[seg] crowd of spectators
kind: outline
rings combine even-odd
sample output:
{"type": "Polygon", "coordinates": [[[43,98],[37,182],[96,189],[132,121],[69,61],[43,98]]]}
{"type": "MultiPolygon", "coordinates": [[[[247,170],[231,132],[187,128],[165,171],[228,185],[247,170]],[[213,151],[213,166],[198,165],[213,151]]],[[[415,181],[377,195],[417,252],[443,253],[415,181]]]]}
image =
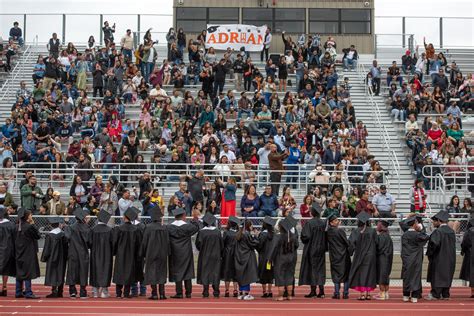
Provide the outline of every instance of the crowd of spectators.
{"type": "MultiPolygon", "coordinates": [[[[354,70],[359,56],[354,46],[341,50],[342,60],[337,60],[336,41],[330,36],[324,44],[317,35],[296,43],[283,34],[285,53],[275,64],[270,57],[265,64],[265,72],[254,64],[248,52],[228,50],[221,53],[204,47],[205,30],[196,39],[187,39],[182,29],[168,31],[168,53],[160,64],[156,43],[149,30],[136,48],[129,29],[121,38],[119,45],[114,42],[115,25],[105,21],[103,29],[106,45],[99,48],[91,35],[85,48],[78,48],[72,43],[62,46],[55,33],[47,45],[49,56],[39,56],[32,75],[33,85],[23,81],[16,94],[17,100],[12,106],[12,114],[2,127],[2,161],[21,172],[28,170],[18,188],[21,193],[21,204],[30,206],[36,214],[69,213],[78,203],[95,214],[100,207],[120,215],[129,203],[141,203],[144,210],[159,201],[161,207],[171,209],[182,204],[190,214],[193,208],[231,215],[237,210],[242,215],[255,216],[296,213],[309,216],[307,206],[316,201],[329,212],[336,212],[341,216],[353,216],[364,210],[375,216],[395,216],[395,200],[390,196],[390,206],[380,195],[389,194],[384,186],[386,173],[369,150],[366,140],[368,134],[363,122],[358,120],[351,102],[349,78],[339,79],[336,63],[341,62],[344,71],[354,70]],[[60,193],[51,187],[44,195],[34,175],[58,185],[72,181],[67,204],[58,197],[60,193]],[[159,189],[179,185],[178,190],[166,204],[159,189]],[[296,201],[291,192],[292,188],[304,193],[304,201],[296,201]],[[233,89],[224,92],[224,86],[233,83],[233,89]],[[47,168],[47,176],[41,172],[41,168],[47,168]],[[70,178],[70,170],[74,170],[74,179],[70,178]],[[300,182],[310,182],[303,187],[300,182]]],[[[6,184],[6,189],[10,194],[18,181],[6,184]]]]}
{"type": "MultiPolygon", "coordinates": [[[[474,78],[472,74],[464,75],[454,60],[449,63],[443,52],[436,53],[433,45],[424,42],[425,50],[420,54],[418,45],[414,53],[408,49],[401,59],[401,68],[395,60],[388,69],[386,82],[388,87],[387,102],[390,106],[393,120],[405,122],[406,143],[411,150],[410,160],[417,178],[422,178],[427,189],[431,189],[433,176],[439,173],[443,174],[449,188],[474,183],[474,174],[467,177],[462,172],[474,170],[474,148],[468,145],[470,139],[474,136],[471,131],[464,131],[462,124],[463,113],[474,111],[474,98],[471,91],[474,84],[474,78]]],[[[380,93],[380,82],[382,75],[381,68],[375,60],[368,74],[368,83],[376,96],[380,93]]],[[[474,186],[468,186],[469,191],[474,192],[474,186]]]]}

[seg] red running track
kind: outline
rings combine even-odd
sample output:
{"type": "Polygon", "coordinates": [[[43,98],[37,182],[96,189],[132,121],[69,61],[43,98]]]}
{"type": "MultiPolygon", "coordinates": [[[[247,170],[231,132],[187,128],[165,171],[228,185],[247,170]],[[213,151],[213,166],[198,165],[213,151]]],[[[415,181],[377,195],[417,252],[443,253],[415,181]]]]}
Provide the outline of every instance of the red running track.
{"type": "MultiPolygon", "coordinates": [[[[474,316],[474,299],[470,299],[470,288],[451,288],[452,299],[448,301],[432,301],[420,300],[417,304],[409,303],[403,303],[401,299],[402,295],[400,286],[390,290],[391,299],[387,301],[357,301],[358,293],[351,292],[349,300],[331,300],[332,287],[326,287],[327,298],[323,299],[307,299],[303,297],[308,291],[307,287],[296,288],[296,297],[291,301],[276,302],[270,299],[261,299],[261,287],[257,285],[253,286],[254,301],[239,301],[234,298],[201,298],[201,286],[193,285],[193,298],[178,300],[152,301],[143,297],[130,299],[71,299],[67,297],[58,299],[44,299],[45,295],[49,294],[49,288],[43,286],[33,285],[35,294],[44,298],[36,300],[14,299],[14,286],[9,286],[9,297],[0,297],[0,315],[33,315],[38,316],[69,315],[96,316],[115,315],[155,315],[159,314],[188,315],[296,315],[315,315],[319,312],[323,315],[347,315],[364,316],[368,315],[411,316],[429,315],[458,316],[474,316]]],[[[167,286],[167,295],[173,295],[174,286],[167,286]]],[[[112,286],[109,291],[113,293],[114,288],[112,286]]],[[[429,289],[425,289],[425,293],[429,293],[429,289]]]]}

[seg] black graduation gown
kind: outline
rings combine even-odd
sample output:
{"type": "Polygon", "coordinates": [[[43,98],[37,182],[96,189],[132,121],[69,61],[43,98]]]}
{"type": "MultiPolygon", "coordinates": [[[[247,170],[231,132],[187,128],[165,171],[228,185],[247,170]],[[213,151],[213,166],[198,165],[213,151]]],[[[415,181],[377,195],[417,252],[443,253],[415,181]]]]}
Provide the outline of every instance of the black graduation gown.
{"type": "Polygon", "coordinates": [[[180,282],[186,280],[190,280],[195,277],[194,266],[194,260],[191,237],[199,231],[199,223],[193,219],[190,223],[185,223],[180,226],[176,226],[183,222],[181,221],[175,221],[167,226],[167,229],[169,233],[170,243],[169,270],[169,282],[180,282]]]}
{"type": "Polygon", "coordinates": [[[430,240],[429,240],[426,254],[429,260],[428,269],[427,281],[431,283],[432,288],[447,288],[451,287],[455,269],[456,259],[456,241],[455,232],[447,225],[443,225],[433,231],[433,232],[430,236],[430,240]]]}
{"type": "Polygon", "coordinates": [[[290,233],[290,241],[292,241],[293,245],[292,249],[284,250],[284,243],[286,238],[286,235],[279,234],[275,236],[274,241],[274,246],[272,250],[271,257],[273,264],[274,273],[275,281],[275,285],[279,287],[292,285],[295,280],[295,274],[296,260],[297,250],[299,245],[298,241],[298,237],[295,233],[290,233]]]}
{"type": "Polygon", "coordinates": [[[474,227],[472,227],[466,232],[465,232],[461,246],[462,253],[464,257],[463,260],[460,273],[460,279],[464,280],[469,282],[470,287],[474,287],[474,251],[472,251],[472,247],[474,243],[474,227]]]}
{"type": "Polygon", "coordinates": [[[166,226],[164,226],[159,222],[152,222],[146,226],[143,237],[141,248],[140,255],[144,260],[145,265],[144,282],[147,285],[165,284],[167,279],[168,267],[168,257],[170,253],[169,236],[166,226]]]}
{"type": "Polygon", "coordinates": [[[378,235],[377,248],[377,283],[384,285],[389,285],[390,281],[390,276],[392,268],[393,258],[393,242],[388,232],[383,232],[378,235]]]}
{"type": "Polygon", "coordinates": [[[221,279],[228,282],[235,281],[235,261],[234,257],[236,241],[235,237],[238,231],[230,229],[232,230],[225,230],[223,234],[223,241],[224,245],[222,262],[221,269],[221,279]]]}
{"type": "Polygon", "coordinates": [[[16,277],[15,249],[15,239],[16,233],[15,224],[7,219],[3,220],[5,221],[0,221],[0,275],[16,277]]]}
{"type": "Polygon", "coordinates": [[[142,241],[145,228],[145,224],[138,222],[135,221],[134,224],[138,229],[140,242],[140,246],[137,251],[139,252],[137,252],[136,261],[137,259],[136,280],[142,282],[143,282],[144,278],[144,262],[143,258],[139,255],[142,241]]]}
{"type": "Polygon", "coordinates": [[[401,252],[402,266],[401,277],[403,281],[403,291],[408,293],[422,289],[422,276],[423,256],[424,246],[430,237],[424,232],[420,232],[410,229],[403,234],[401,238],[401,252]]]}
{"type": "Polygon", "coordinates": [[[45,280],[44,284],[50,286],[59,286],[64,284],[64,280],[66,272],[66,267],[68,256],[68,241],[63,231],[58,230],[58,233],[50,233],[46,235],[42,254],[41,259],[42,262],[46,262],[46,271],[45,280]]]}
{"type": "Polygon", "coordinates": [[[195,244],[199,251],[197,273],[197,283],[204,285],[218,285],[220,282],[220,275],[222,258],[222,254],[224,247],[223,239],[220,230],[215,227],[205,227],[199,231],[195,244]]]}
{"type": "Polygon", "coordinates": [[[362,231],[358,228],[354,229],[349,237],[350,247],[350,253],[354,253],[349,278],[349,284],[350,288],[361,287],[375,288],[377,283],[376,258],[376,251],[377,235],[376,230],[370,227],[366,227],[364,231],[362,231]]]}
{"type": "Polygon", "coordinates": [[[90,267],[90,285],[94,287],[109,287],[111,283],[113,263],[113,232],[112,228],[103,223],[99,223],[91,231],[90,240],[91,244],[90,267]]]}
{"type": "Polygon", "coordinates": [[[332,281],[335,283],[344,283],[348,280],[351,264],[349,249],[349,242],[347,238],[346,234],[343,229],[338,228],[329,226],[327,233],[328,248],[329,254],[332,281]]]}
{"type": "Polygon", "coordinates": [[[138,258],[141,244],[141,233],[138,227],[129,222],[126,222],[113,229],[113,240],[115,259],[113,278],[113,282],[118,285],[130,285],[135,282],[139,281],[136,276],[142,272],[136,270],[141,269],[138,258]]]}
{"type": "Polygon", "coordinates": [[[267,269],[267,262],[270,261],[274,246],[273,234],[271,234],[265,230],[259,234],[258,239],[258,244],[257,248],[258,256],[258,271],[259,283],[266,284],[273,284],[274,275],[273,266],[271,269],[267,269]]]}
{"type": "Polygon", "coordinates": [[[245,286],[258,281],[257,262],[255,251],[256,247],[258,247],[258,239],[250,234],[249,232],[245,232],[240,240],[237,240],[235,248],[235,252],[234,257],[235,261],[235,278],[239,285],[245,286]]]}
{"type": "Polygon", "coordinates": [[[304,245],[299,278],[299,285],[312,285],[310,286],[324,285],[326,281],[326,275],[325,254],[327,250],[326,222],[318,218],[313,218],[304,224],[301,234],[301,240],[304,245]]]}
{"type": "Polygon", "coordinates": [[[88,284],[89,261],[90,229],[87,224],[79,221],[78,221],[65,229],[65,235],[68,240],[68,264],[66,280],[66,285],[76,285],[87,286],[88,284]]]}
{"type": "Polygon", "coordinates": [[[37,254],[38,250],[38,241],[41,237],[36,227],[26,222],[21,222],[21,231],[17,229],[15,241],[16,274],[16,278],[19,280],[31,280],[40,277],[40,271],[38,258],[37,254]]]}

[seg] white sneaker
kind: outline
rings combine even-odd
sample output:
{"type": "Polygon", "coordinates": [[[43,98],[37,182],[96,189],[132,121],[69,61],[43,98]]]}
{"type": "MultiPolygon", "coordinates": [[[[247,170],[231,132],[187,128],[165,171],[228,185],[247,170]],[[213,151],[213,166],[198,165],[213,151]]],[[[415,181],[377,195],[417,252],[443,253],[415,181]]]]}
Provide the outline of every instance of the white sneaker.
{"type": "Polygon", "coordinates": [[[244,295],[240,295],[236,298],[238,298],[238,300],[243,300],[245,296],[244,295]]]}
{"type": "Polygon", "coordinates": [[[410,301],[410,297],[407,296],[403,296],[403,302],[409,302],[410,301]]]}
{"type": "Polygon", "coordinates": [[[390,296],[389,298],[389,294],[387,291],[385,294],[385,300],[389,300],[390,296]]]}
{"type": "Polygon", "coordinates": [[[244,296],[243,300],[247,300],[246,301],[250,300],[254,300],[254,297],[252,295],[248,294],[249,295],[244,296]]]}
{"type": "Polygon", "coordinates": [[[411,302],[413,303],[417,303],[418,301],[418,299],[416,298],[411,298],[411,302]]]}

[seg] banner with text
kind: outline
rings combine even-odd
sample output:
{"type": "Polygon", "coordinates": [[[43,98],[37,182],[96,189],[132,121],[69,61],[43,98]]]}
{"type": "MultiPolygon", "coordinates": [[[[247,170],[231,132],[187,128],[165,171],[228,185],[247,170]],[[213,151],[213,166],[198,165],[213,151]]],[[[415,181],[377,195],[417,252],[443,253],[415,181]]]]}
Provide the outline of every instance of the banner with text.
{"type": "Polygon", "coordinates": [[[229,47],[235,50],[240,50],[241,47],[245,47],[245,51],[262,51],[267,25],[259,27],[251,25],[231,24],[226,24],[224,25],[207,25],[206,48],[212,47],[218,50],[225,50],[229,47]]]}

